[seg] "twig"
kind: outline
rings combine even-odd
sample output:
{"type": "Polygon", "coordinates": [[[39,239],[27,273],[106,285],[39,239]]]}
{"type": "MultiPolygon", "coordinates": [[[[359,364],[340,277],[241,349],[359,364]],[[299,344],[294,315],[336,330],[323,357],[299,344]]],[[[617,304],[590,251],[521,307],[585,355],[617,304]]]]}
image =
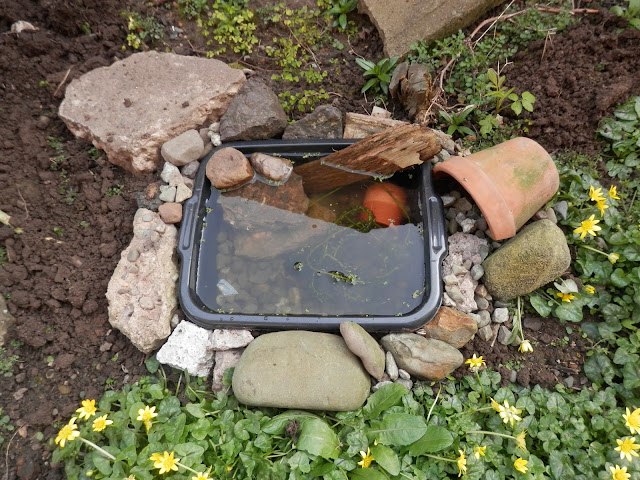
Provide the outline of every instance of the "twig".
{"type": "MultiPolygon", "coordinates": [[[[511,7],[515,0],[512,0],[507,6],[501,13],[498,17],[494,17],[493,16],[494,20],[490,27],[486,30],[485,31],[476,42],[476,45],[491,28],[494,24],[502,18],[507,10],[511,7]]],[[[477,27],[472,33],[468,39],[470,42],[473,37],[478,29],[477,27]]]]}
{"type": "Polygon", "coordinates": [[[9,441],[7,445],[5,456],[5,461],[6,469],[5,474],[3,478],[3,480],[7,480],[9,477],[9,450],[12,442],[18,432],[18,430],[16,430],[13,435],[9,441]]]}
{"type": "Polygon", "coordinates": [[[73,67],[72,65],[67,71],[63,79],[58,86],[54,92],[53,96],[55,97],[60,89],[66,81],[73,67]]]}
{"type": "Polygon", "coordinates": [[[17,186],[16,188],[18,193],[23,203],[25,212],[26,215],[25,220],[29,220],[30,216],[29,217],[29,212],[27,206],[27,204],[24,198],[21,193],[20,189],[17,186]]]}

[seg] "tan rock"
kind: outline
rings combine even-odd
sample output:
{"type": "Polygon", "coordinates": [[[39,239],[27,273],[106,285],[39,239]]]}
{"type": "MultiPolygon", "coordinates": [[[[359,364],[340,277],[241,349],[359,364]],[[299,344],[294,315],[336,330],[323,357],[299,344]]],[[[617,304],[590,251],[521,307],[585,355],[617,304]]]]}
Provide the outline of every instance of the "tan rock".
{"type": "Polygon", "coordinates": [[[256,152],[250,156],[250,162],[255,171],[267,179],[276,182],[282,182],[287,180],[293,171],[293,166],[291,162],[285,158],[275,157],[261,153],[256,152]]]}
{"type": "Polygon", "coordinates": [[[249,161],[241,151],[228,147],[216,151],[209,160],[206,167],[206,175],[214,187],[218,189],[226,189],[238,187],[247,183],[254,177],[254,171],[249,161]]]}
{"type": "Polygon", "coordinates": [[[182,219],[182,204],[174,202],[169,202],[163,204],[158,207],[158,212],[162,221],[166,224],[172,224],[179,223],[182,219]]]}
{"type": "Polygon", "coordinates": [[[422,328],[426,337],[443,341],[451,345],[456,348],[462,348],[473,336],[477,331],[477,324],[473,318],[463,313],[449,307],[443,306],[438,311],[434,319],[422,328]]]}

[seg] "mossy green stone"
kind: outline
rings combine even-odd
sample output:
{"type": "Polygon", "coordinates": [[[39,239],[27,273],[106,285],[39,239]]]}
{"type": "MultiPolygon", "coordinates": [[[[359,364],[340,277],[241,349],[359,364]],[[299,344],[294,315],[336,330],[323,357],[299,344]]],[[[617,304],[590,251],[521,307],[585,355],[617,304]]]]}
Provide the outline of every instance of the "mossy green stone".
{"type": "Polygon", "coordinates": [[[261,335],[250,343],[235,367],[232,383],[234,394],[241,403],[251,406],[336,411],[349,411],[361,407],[367,398],[371,385],[369,375],[358,358],[347,347],[341,336],[331,334],[305,331],[283,331],[261,335]]]}
{"type": "Polygon", "coordinates": [[[513,238],[506,243],[483,262],[484,273],[483,282],[493,297],[500,300],[508,300],[531,292],[557,278],[569,268],[571,260],[569,249],[563,231],[550,220],[544,219],[526,226],[513,238]]]}

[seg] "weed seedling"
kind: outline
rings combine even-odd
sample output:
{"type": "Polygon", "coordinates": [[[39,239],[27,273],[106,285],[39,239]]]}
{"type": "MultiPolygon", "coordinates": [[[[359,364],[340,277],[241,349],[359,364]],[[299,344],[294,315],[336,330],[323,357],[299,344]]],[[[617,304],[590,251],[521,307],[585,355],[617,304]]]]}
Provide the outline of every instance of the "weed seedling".
{"type": "Polygon", "coordinates": [[[55,235],[56,234],[58,236],[63,236],[64,234],[64,230],[60,227],[56,226],[52,229],[55,235]]]}
{"type": "Polygon", "coordinates": [[[361,93],[365,93],[370,89],[375,92],[381,90],[384,94],[388,94],[388,88],[391,78],[392,72],[398,60],[399,59],[396,57],[382,59],[376,63],[362,58],[356,58],[356,63],[364,70],[363,77],[371,77],[361,89],[361,93]]]}

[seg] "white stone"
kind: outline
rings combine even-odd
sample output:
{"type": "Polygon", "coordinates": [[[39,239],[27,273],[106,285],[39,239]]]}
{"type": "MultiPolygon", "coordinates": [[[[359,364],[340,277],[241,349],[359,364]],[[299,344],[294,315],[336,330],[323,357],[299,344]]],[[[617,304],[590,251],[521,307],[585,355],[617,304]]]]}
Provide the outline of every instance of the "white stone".
{"type": "Polygon", "coordinates": [[[188,372],[191,376],[207,377],[212,368],[214,355],[215,352],[212,345],[213,332],[202,328],[188,321],[181,321],[169,337],[167,341],[160,349],[156,355],[157,360],[162,364],[168,365],[174,368],[188,372]]]}
{"type": "Polygon", "coordinates": [[[508,321],[509,317],[509,313],[508,308],[495,308],[493,312],[492,318],[495,323],[504,323],[508,321]]]}
{"type": "Polygon", "coordinates": [[[217,329],[213,333],[213,345],[215,350],[220,351],[246,347],[254,338],[248,330],[217,329]]]}
{"type": "Polygon", "coordinates": [[[201,156],[204,150],[204,143],[199,133],[194,129],[190,129],[178,136],[164,143],[161,148],[161,154],[164,160],[173,164],[179,167],[183,166],[196,160],[201,156]]]}
{"type": "Polygon", "coordinates": [[[183,183],[182,184],[178,184],[176,188],[175,202],[180,203],[181,203],[190,198],[191,198],[192,194],[192,190],[183,183]]]}
{"type": "Polygon", "coordinates": [[[172,184],[176,178],[181,177],[179,169],[174,165],[169,162],[165,162],[163,169],[160,176],[162,180],[168,184],[172,184]]]}
{"type": "Polygon", "coordinates": [[[213,371],[212,386],[212,390],[215,392],[223,391],[227,388],[223,383],[224,372],[229,368],[235,367],[241,356],[244,349],[241,348],[237,349],[233,349],[222,351],[215,351],[215,362],[213,371]]]}

